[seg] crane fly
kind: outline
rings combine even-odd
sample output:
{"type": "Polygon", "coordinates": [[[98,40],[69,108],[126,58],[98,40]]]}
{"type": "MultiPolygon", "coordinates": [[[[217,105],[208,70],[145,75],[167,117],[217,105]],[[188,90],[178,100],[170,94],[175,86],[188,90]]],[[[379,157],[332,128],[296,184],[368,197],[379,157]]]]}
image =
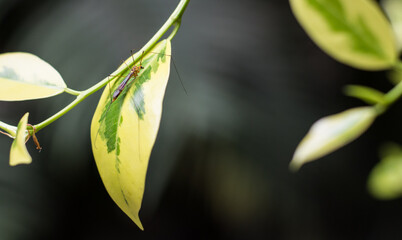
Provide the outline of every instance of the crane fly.
{"type": "MultiPolygon", "coordinates": [[[[142,60],[144,52],[143,52],[141,57],[140,64],[141,65],[137,66],[136,65],[131,68],[130,72],[119,85],[112,95],[111,103],[112,103],[117,99],[124,89],[131,78],[135,79],[138,75],[142,68],[143,70],[144,68],[142,65],[142,60]]],[[[134,63],[134,58],[133,61],[134,63]]],[[[132,54],[132,51],[131,52],[132,54]]]]}
{"type": "MultiPolygon", "coordinates": [[[[106,111],[105,116],[107,115],[112,105],[117,99],[123,91],[132,78],[132,80],[135,80],[142,69],[144,69],[143,65],[142,67],[142,62],[144,53],[143,51],[142,54],[139,66],[134,65],[130,70],[129,74],[127,75],[114,91],[111,97],[111,100],[109,105],[106,111]]],[[[130,51],[132,56],[133,62],[134,63],[133,51],[132,50],[130,51]]],[[[97,133],[95,139],[95,143],[100,130],[101,129],[99,129],[97,133]]],[[[109,91],[110,89],[111,88],[109,84],[109,91]]],[[[124,62],[127,66],[128,68],[128,65],[124,62]]]]}
{"type": "MultiPolygon", "coordinates": [[[[140,73],[142,69],[144,69],[143,64],[142,66],[142,61],[144,57],[144,51],[143,51],[141,56],[140,63],[137,67],[137,64],[130,68],[130,71],[127,76],[125,76],[123,80],[117,87],[112,94],[112,92],[110,92],[110,100],[109,105],[105,113],[105,117],[107,115],[110,109],[114,103],[119,97],[126,87],[130,85],[130,83],[136,79],[140,73]]],[[[174,67],[179,78],[181,84],[187,96],[187,92],[184,86],[178,71],[176,65],[172,59],[174,67]]],[[[133,61],[134,64],[134,57],[132,49],[131,52],[130,50],[133,61]]],[[[171,55],[169,55],[161,53],[153,53],[156,54],[160,54],[171,57],[171,55]]],[[[99,132],[99,130],[95,138],[95,143],[98,136],[99,132]]],[[[109,84],[109,86],[109,91],[111,88],[109,84]]],[[[130,67],[125,63],[128,68],[130,67]]],[[[152,53],[154,52],[149,52],[152,53]]]]}
{"type": "MultiPolygon", "coordinates": [[[[123,81],[122,81],[114,92],[112,96],[111,103],[113,103],[119,96],[121,94],[131,78],[136,79],[136,78],[141,70],[145,68],[142,65],[142,63],[144,52],[143,50],[139,66],[134,65],[130,70],[129,74],[125,77],[123,81]]],[[[172,61],[176,72],[179,78],[181,84],[187,96],[187,92],[186,90],[179,74],[176,66],[173,60],[172,58],[172,61]]],[[[132,58],[133,56],[133,52],[131,50],[131,52],[132,58]]],[[[165,56],[170,56],[171,58],[171,55],[167,55],[165,56]]],[[[157,54],[162,54],[160,53],[154,53],[157,54]]],[[[134,62],[134,58],[133,58],[133,62],[134,62]]]]}

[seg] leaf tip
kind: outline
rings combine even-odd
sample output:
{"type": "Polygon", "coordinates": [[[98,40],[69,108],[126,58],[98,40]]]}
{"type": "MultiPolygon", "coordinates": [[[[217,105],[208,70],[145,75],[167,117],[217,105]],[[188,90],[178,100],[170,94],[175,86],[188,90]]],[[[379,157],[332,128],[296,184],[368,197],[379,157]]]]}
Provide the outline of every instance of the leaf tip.
{"type": "Polygon", "coordinates": [[[299,171],[299,170],[303,164],[298,162],[293,159],[292,160],[289,165],[289,170],[294,173],[299,171]]]}
{"type": "Polygon", "coordinates": [[[139,218],[138,214],[133,215],[125,213],[131,218],[131,219],[138,227],[139,229],[140,227],[140,230],[144,231],[144,228],[142,224],[140,219],[139,218]]]}

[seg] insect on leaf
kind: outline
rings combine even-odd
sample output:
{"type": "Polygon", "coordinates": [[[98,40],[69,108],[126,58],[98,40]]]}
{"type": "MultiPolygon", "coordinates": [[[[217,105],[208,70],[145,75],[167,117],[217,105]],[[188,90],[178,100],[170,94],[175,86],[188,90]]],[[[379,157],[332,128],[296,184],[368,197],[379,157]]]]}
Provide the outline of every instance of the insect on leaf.
{"type": "Polygon", "coordinates": [[[397,56],[396,41],[391,27],[389,23],[379,7],[373,0],[290,0],[292,9],[297,19],[304,29],[314,42],[328,54],[342,63],[347,64],[353,67],[365,70],[381,70],[391,68],[397,61],[397,56]]]}
{"type": "Polygon", "coordinates": [[[36,99],[50,97],[62,93],[66,87],[66,85],[58,72],[49,64],[33,54],[20,52],[13,53],[0,54],[0,101],[16,101],[36,99]]]}
{"type": "Polygon", "coordinates": [[[27,125],[29,113],[26,113],[21,119],[19,123],[18,124],[16,136],[11,146],[10,155],[10,160],[9,162],[10,166],[15,166],[19,164],[30,164],[32,161],[32,159],[28,152],[25,144],[25,140],[27,135],[27,125]]]}
{"type": "MultiPolygon", "coordinates": [[[[149,158],[158,132],[161,116],[163,99],[169,75],[171,48],[170,41],[164,40],[159,43],[151,50],[152,52],[142,57],[143,68],[137,77],[129,82],[117,99],[112,104],[111,95],[123,78],[116,80],[106,87],[100,100],[92,120],[91,129],[91,139],[94,156],[101,178],[110,196],[121,209],[136,223],[139,228],[143,229],[139,216],[144,190],[145,180],[149,158]]],[[[141,53],[135,55],[141,57],[141,53]]]]}

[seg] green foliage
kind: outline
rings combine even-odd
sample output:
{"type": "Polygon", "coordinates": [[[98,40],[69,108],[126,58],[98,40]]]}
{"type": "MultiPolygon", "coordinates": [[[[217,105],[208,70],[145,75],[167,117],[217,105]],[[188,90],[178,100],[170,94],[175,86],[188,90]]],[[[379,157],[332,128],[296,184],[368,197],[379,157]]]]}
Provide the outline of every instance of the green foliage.
{"type": "Polygon", "coordinates": [[[329,55],[341,62],[360,69],[369,70],[379,70],[391,68],[397,62],[397,54],[394,36],[390,25],[378,7],[373,1],[363,0],[290,0],[292,10],[302,26],[314,41],[319,46],[329,55]]]}
{"type": "Polygon", "coordinates": [[[398,43],[399,51],[402,51],[402,1],[398,0],[384,0],[382,1],[381,2],[383,7],[386,13],[389,18],[394,31],[398,43]]]}
{"type": "MultiPolygon", "coordinates": [[[[391,20],[394,28],[389,23],[379,7],[374,1],[368,0],[290,0],[293,11],[302,26],[315,43],[319,46],[329,55],[343,63],[364,70],[382,70],[387,69],[391,70],[390,79],[395,85],[389,92],[384,93],[370,87],[357,85],[347,85],[343,91],[346,95],[360,99],[371,106],[350,109],[338,114],[323,118],[314,123],[310,130],[298,146],[289,167],[296,170],[304,163],[315,160],[340,148],[358,137],[367,130],[376,117],[383,113],[396,101],[402,96],[402,62],[398,61],[398,51],[395,36],[399,37],[397,43],[401,44],[400,35],[402,5],[400,1],[389,0],[384,1],[384,5],[391,20]]],[[[402,195],[402,151],[395,146],[389,149],[383,154],[381,162],[375,167],[370,175],[368,183],[369,189],[373,196],[383,199],[391,199],[402,195]]]]}
{"type": "Polygon", "coordinates": [[[337,114],[325,117],[314,123],[308,133],[301,142],[297,148],[290,164],[291,169],[298,170],[301,166],[303,164],[307,162],[312,161],[336,150],[357,138],[364,132],[365,132],[372,123],[377,115],[377,110],[373,107],[360,107],[358,108],[353,108],[337,114]]]}
{"type": "Polygon", "coordinates": [[[134,82],[112,103],[110,93],[117,89],[122,78],[118,77],[113,84],[105,89],[94,115],[91,126],[92,148],[96,163],[103,182],[109,194],[119,207],[143,230],[143,227],[138,214],[141,206],[145,185],[145,178],[149,159],[159,127],[162,111],[162,103],[170,71],[171,44],[169,40],[164,40],[157,44],[151,53],[142,57],[142,68],[134,82]]]}
{"type": "Polygon", "coordinates": [[[61,93],[66,89],[66,85],[58,72],[49,64],[33,54],[18,52],[16,53],[10,53],[0,54],[0,82],[1,86],[0,91],[0,100],[5,101],[16,101],[37,99],[50,97],[61,93]]]}
{"type": "Polygon", "coordinates": [[[368,188],[370,193],[375,197],[379,199],[385,200],[389,200],[397,198],[402,196],[402,148],[398,145],[389,143],[383,147],[380,155],[381,160],[372,170],[369,176],[368,181],[368,188]]]}

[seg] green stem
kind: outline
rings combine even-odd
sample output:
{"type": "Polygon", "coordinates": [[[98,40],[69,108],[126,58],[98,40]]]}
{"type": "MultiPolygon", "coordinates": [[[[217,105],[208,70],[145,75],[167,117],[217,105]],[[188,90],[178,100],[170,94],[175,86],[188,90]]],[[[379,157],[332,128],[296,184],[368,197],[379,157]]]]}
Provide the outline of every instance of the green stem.
{"type": "Polygon", "coordinates": [[[398,84],[385,95],[385,99],[388,106],[389,105],[393,103],[397,100],[402,96],[402,82],[401,80],[398,84]]]}
{"type": "Polygon", "coordinates": [[[175,25],[175,27],[172,32],[167,39],[170,41],[171,41],[178,31],[178,30],[180,27],[181,21],[178,21],[175,25]]]}
{"type": "MultiPolygon", "coordinates": [[[[2,129],[7,132],[7,133],[13,137],[17,136],[16,135],[16,133],[17,127],[10,125],[0,121],[0,129],[2,129]]],[[[7,135],[6,133],[5,135],[7,135]]]]}
{"type": "MultiPolygon", "coordinates": [[[[389,92],[384,95],[385,103],[379,103],[375,105],[376,108],[378,112],[378,114],[381,114],[385,112],[387,108],[399,99],[402,95],[402,78],[398,83],[398,84],[393,87],[389,92]]],[[[402,71],[402,62],[398,62],[395,66],[395,69],[401,69],[402,71]]]]}
{"type": "Polygon", "coordinates": [[[67,88],[63,91],[69,94],[78,96],[79,95],[83,92],[81,91],[79,91],[68,88],[67,88]]]}
{"type": "MultiPolygon", "coordinates": [[[[180,26],[181,18],[190,0],[181,0],[175,10],[164,24],[158,31],[144,46],[141,50],[134,55],[134,61],[130,59],[110,75],[114,76],[118,76],[129,67],[135,64],[140,60],[139,55],[143,53],[145,54],[149,52],[156,44],[165,33],[174,25],[176,26],[169,37],[169,41],[174,37],[178,30],[180,26]]],[[[66,90],[66,92],[78,96],[75,100],[54,115],[40,123],[34,126],[37,132],[56,120],[65,114],[86,98],[105,86],[112,78],[107,77],[88,89],[80,92],[70,89],[66,90]]]]}
{"type": "MultiPolygon", "coordinates": [[[[175,24],[177,24],[176,26],[180,27],[180,24],[181,18],[190,0],[181,0],[178,5],[174,11],[165,23],[158,31],[139,52],[139,54],[143,54],[141,53],[144,52],[144,54],[148,53],[156,44],[163,35],[175,24]]],[[[176,34],[176,33],[178,29],[175,28],[172,33],[176,34]]],[[[138,59],[138,56],[137,58],[134,59],[138,59]]]]}

